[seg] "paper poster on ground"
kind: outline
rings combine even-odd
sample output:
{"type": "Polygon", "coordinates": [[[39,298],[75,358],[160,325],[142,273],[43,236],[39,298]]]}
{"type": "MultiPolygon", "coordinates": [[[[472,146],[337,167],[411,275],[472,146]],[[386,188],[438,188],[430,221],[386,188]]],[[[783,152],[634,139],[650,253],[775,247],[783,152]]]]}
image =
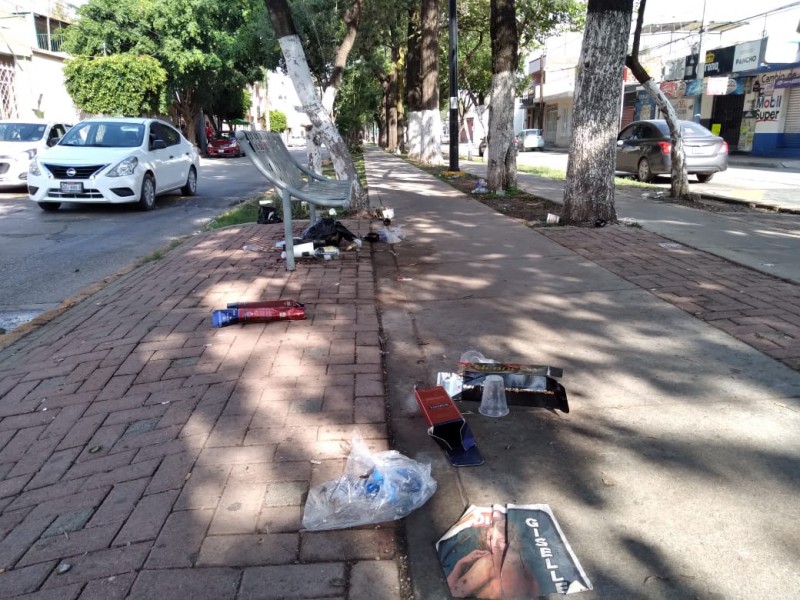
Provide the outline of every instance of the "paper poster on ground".
{"type": "Polygon", "coordinates": [[[451,594],[456,598],[477,598],[489,600],[515,600],[534,599],[547,594],[565,594],[592,589],[590,582],[569,545],[548,505],[518,505],[508,504],[489,507],[470,506],[461,517],[435,545],[451,594]]]}

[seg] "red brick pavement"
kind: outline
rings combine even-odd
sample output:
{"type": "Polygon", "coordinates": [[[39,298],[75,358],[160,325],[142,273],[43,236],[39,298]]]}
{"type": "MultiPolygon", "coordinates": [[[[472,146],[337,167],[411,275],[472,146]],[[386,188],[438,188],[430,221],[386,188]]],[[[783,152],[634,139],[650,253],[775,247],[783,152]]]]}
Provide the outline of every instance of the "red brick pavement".
{"type": "Polygon", "coordinates": [[[771,276],[702,251],[680,244],[641,229],[619,226],[590,229],[565,227],[540,229],[542,233],[554,241],[706,322],[793,368],[800,371],[800,286],[771,276]]]}
{"type": "MultiPolygon", "coordinates": [[[[283,237],[283,226],[250,225],[203,234],[163,258],[134,270],[0,353],[0,596],[45,599],[181,598],[222,600],[237,598],[394,598],[400,595],[394,525],[318,533],[301,532],[302,505],[309,487],[338,476],[344,467],[345,443],[357,428],[373,450],[388,448],[378,319],[369,251],[343,253],[340,261],[298,261],[297,270],[288,274],[273,243],[283,237]],[[230,301],[290,298],[306,303],[307,320],[211,328],[210,314],[230,301]],[[262,246],[263,252],[243,251],[246,244],[262,246]]],[[[358,236],[368,231],[369,221],[345,222],[358,236]]]]}

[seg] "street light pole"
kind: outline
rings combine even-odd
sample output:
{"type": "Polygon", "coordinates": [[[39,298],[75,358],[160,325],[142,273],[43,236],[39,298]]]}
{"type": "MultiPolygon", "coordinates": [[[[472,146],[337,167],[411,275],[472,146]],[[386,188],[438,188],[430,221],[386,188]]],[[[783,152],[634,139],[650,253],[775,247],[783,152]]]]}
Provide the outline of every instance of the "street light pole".
{"type": "Polygon", "coordinates": [[[459,127],[458,122],[458,73],[457,62],[458,34],[456,4],[456,0],[449,0],[449,171],[459,171],[458,138],[459,127]]]}

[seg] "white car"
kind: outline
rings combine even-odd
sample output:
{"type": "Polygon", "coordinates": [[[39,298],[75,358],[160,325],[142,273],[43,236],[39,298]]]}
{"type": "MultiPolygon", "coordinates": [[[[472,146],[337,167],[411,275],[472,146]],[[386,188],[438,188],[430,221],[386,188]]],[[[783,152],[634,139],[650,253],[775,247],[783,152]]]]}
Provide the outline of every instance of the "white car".
{"type": "Polygon", "coordinates": [[[156,195],[179,189],[185,195],[196,194],[199,165],[199,156],[195,147],[173,126],[161,120],[148,118],[93,118],[81,122],[71,128],[58,144],[37,156],[30,163],[28,179],[28,191],[30,199],[38,203],[43,210],[56,211],[63,202],[88,203],[137,203],[141,211],[154,209],[156,195]]]}
{"type": "Polygon", "coordinates": [[[17,119],[15,120],[0,120],[0,187],[20,187],[26,185],[30,161],[40,153],[57,143],[70,127],[70,124],[34,119],[17,119]]]}

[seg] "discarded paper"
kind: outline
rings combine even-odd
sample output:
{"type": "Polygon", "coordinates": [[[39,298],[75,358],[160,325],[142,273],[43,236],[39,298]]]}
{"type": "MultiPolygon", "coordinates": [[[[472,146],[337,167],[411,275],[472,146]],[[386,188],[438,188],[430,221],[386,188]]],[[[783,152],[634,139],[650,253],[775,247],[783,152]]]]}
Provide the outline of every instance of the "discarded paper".
{"type": "Polygon", "coordinates": [[[549,594],[566,594],[593,589],[591,584],[565,537],[549,506],[545,504],[521,505],[508,504],[489,507],[470,506],[455,525],[436,543],[436,550],[452,596],[456,598],[472,597],[497,600],[518,600],[533,599],[549,594]]]}

